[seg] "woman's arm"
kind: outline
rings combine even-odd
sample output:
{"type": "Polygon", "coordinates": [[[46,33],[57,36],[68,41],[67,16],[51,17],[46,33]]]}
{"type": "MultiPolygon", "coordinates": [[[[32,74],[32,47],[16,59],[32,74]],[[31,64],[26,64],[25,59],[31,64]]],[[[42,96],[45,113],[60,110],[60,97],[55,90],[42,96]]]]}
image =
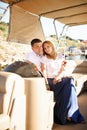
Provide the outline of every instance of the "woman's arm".
{"type": "Polygon", "coordinates": [[[61,65],[61,67],[56,77],[54,78],[53,83],[53,84],[57,84],[56,83],[61,81],[62,77],[64,77],[65,73],[65,70],[67,62],[65,61],[63,61],[61,65]]]}

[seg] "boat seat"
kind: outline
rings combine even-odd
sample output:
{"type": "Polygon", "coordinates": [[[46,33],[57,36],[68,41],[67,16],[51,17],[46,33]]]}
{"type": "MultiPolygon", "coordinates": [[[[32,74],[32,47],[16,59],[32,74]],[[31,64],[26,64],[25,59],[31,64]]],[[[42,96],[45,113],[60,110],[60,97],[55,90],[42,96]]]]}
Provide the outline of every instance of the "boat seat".
{"type": "Polygon", "coordinates": [[[67,60],[68,65],[67,63],[67,69],[66,73],[71,76],[72,76],[75,82],[77,96],[79,96],[81,93],[82,92],[87,90],[87,60],[67,60]]]}
{"type": "Polygon", "coordinates": [[[17,74],[16,73],[8,72],[1,71],[0,74],[0,130],[22,130],[52,130],[53,122],[53,108],[55,103],[54,102],[54,96],[52,91],[46,90],[46,87],[44,78],[40,77],[24,78],[17,74]]]}
{"type": "Polygon", "coordinates": [[[7,129],[11,130],[15,128],[17,129],[15,130],[25,130],[25,117],[26,112],[25,108],[26,106],[25,102],[26,104],[26,99],[24,93],[24,79],[20,76],[16,74],[9,72],[2,72],[1,70],[0,75],[0,130],[7,130],[7,129]],[[20,124],[19,122],[20,120],[20,124]]]}
{"type": "Polygon", "coordinates": [[[9,115],[4,114],[0,114],[0,130],[9,130],[10,126],[10,119],[9,115]]]}

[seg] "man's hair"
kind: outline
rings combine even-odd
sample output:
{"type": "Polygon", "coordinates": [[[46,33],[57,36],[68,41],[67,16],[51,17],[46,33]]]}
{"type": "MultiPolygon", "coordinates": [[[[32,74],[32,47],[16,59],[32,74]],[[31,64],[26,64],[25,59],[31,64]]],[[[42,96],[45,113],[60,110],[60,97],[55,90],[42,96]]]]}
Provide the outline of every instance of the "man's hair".
{"type": "Polygon", "coordinates": [[[32,46],[36,43],[38,43],[43,42],[41,40],[36,38],[37,39],[33,39],[31,42],[31,46],[32,46]]]}

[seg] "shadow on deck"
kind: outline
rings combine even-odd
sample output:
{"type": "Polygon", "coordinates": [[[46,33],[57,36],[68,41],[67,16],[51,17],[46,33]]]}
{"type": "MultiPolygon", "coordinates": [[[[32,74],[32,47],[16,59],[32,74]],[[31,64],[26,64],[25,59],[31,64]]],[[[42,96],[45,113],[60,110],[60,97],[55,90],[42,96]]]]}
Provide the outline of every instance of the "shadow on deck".
{"type": "Polygon", "coordinates": [[[86,124],[71,124],[63,125],[55,124],[53,125],[53,129],[51,130],[86,130],[87,128],[87,92],[82,93],[78,98],[78,101],[80,110],[84,117],[86,122],[86,124]]]}

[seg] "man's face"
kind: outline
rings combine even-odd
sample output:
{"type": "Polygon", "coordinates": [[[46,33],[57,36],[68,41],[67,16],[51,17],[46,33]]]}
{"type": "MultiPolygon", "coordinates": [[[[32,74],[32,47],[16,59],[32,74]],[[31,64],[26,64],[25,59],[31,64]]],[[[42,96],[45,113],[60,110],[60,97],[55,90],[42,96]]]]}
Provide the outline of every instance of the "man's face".
{"type": "Polygon", "coordinates": [[[33,51],[38,55],[43,55],[42,42],[38,42],[40,43],[34,43],[33,47],[32,48],[33,51]]]}

